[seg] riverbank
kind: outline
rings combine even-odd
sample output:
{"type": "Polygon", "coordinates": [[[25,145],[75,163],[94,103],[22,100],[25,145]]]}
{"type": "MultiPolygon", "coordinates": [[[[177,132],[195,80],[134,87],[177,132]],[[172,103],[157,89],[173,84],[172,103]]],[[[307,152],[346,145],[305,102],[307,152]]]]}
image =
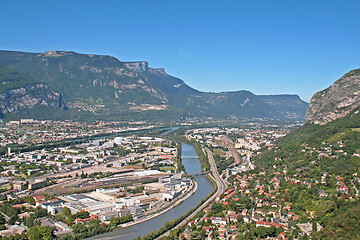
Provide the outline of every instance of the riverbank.
{"type": "MultiPolygon", "coordinates": [[[[156,216],[152,214],[152,218],[147,218],[146,221],[137,222],[137,224],[131,223],[107,233],[88,238],[92,240],[106,239],[119,240],[127,240],[142,237],[158,230],[177,223],[182,221],[185,217],[181,219],[184,214],[188,212],[192,213],[196,208],[202,204],[204,199],[207,199],[210,194],[212,195],[215,187],[212,181],[211,181],[205,176],[199,176],[194,179],[197,186],[192,190],[192,194],[189,193],[182,198],[182,202],[174,205],[164,212],[156,216]]],[[[191,145],[184,143],[182,145],[182,156],[187,156],[181,158],[187,173],[192,174],[201,172],[201,166],[194,147],[191,145]]],[[[155,237],[147,239],[155,239],[155,237]]]]}
{"type": "Polygon", "coordinates": [[[183,220],[175,226],[170,229],[155,239],[159,239],[165,236],[169,236],[170,232],[176,229],[181,227],[191,220],[191,219],[195,217],[197,213],[204,209],[206,207],[213,201],[214,201],[216,197],[221,195],[226,190],[227,186],[226,182],[220,177],[213,156],[212,152],[207,148],[201,150],[204,152],[206,152],[207,156],[211,169],[211,173],[206,176],[210,177],[213,182],[216,186],[216,188],[213,193],[203,200],[204,201],[201,205],[199,204],[197,208],[189,215],[183,220]]]}
{"type": "Polygon", "coordinates": [[[175,230],[179,228],[180,228],[186,224],[199,213],[199,211],[203,210],[206,207],[215,199],[219,190],[218,189],[215,178],[210,174],[207,174],[206,176],[216,187],[212,193],[210,194],[199,203],[191,213],[188,212],[182,216],[181,217],[187,216],[186,217],[185,219],[184,219],[179,223],[175,226],[170,229],[161,235],[156,238],[157,239],[161,239],[162,237],[169,236],[170,233],[175,230]]]}

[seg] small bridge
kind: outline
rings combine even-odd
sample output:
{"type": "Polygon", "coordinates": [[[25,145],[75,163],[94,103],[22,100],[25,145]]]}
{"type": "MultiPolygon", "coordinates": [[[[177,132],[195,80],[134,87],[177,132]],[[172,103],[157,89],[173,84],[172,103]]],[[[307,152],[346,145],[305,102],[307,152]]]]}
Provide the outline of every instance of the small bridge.
{"type": "Polygon", "coordinates": [[[196,173],[188,174],[188,176],[192,176],[196,177],[200,176],[205,175],[211,171],[205,171],[203,172],[196,173]]]}

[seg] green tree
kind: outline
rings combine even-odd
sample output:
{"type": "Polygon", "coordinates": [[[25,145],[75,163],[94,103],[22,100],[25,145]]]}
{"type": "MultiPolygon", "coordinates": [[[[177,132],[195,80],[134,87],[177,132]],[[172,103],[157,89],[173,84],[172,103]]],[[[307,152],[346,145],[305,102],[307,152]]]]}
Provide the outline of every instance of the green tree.
{"type": "Polygon", "coordinates": [[[71,215],[71,211],[66,205],[63,209],[62,213],[67,217],[71,215]]]}
{"type": "Polygon", "coordinates": [[[23,220],[26,227],[27,226],[28,228],[32,228],[30,227],[34,226],[34,221],[35,219],[34,214],[30,214],[30,215],[26,217],[25,216],[23,220]]]}
{"type": "Polygon", "coordinates": [[[5,224],[6,221],[5,220],[4,216],[0,213],[0,224],[5,224]]]}
{"type": "Polygon", "coordinates": [[[42,208],[39,206],[37,208],[36,207],[34,211],[35,215],[35,218],[44,217],[48,215],[48,214],[47,210],[42,208]]]}
{"type": "Polygon", "coordinates": [[[10,225],[14,225],[15,223],[18,219],[18,215],[12,215],[8,221],[9,226],[10,225]]]}
{"type": "Polygon", "coordinates": [[[117,226],[119,223],[118,218],[112,217],[110,219],[110,223],[108,223],[112,226],[117,226]]]}
{"type": "Polygon", "coordinates": [[[76,224],[72,226],[73,232],[76,233],[83,233],[88,231],[88,229],[84,224],[80,223],[76,223],[76,224]]]}
{"type": "Polygon", "coordinates": [[[89,212],[85,211],[80,211],[76,213],[75,212],[74,217],[77,218],[84,219],[89,218],[90,215],[89,212]]]}
{"type": "Polygon", "coordinates": [[[20,240],[21,238],[20,234],[16,233],[14,236],[14,239],[16,240],[20,240]]]}
{"type": "Polygon", "coordinates": [[[317,232],[317,223],[314,221],[312,224],[312,232],[317,232]]]}
{"type": "Polygon", "coordinates": [[[51,228],[46,226],[40,226],[39,225],[31,227],[26,235],[27,236],[29,240],[37,240],[41,239],[48,240],[54,239],[56,238],[51,228]]]}

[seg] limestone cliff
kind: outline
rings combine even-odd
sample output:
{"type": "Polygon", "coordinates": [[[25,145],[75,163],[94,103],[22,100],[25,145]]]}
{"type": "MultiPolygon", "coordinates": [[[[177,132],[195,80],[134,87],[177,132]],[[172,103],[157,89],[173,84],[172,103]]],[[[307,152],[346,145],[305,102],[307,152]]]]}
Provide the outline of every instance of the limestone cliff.
{"type": "Polygon", "coordinates": [[[61,108],[65,109],[67,108],[65,104],[62,99],[62,95],[49,88],[46,84],[40,83],[33,84],[27,85],[23,87],[11,89],[1,94],[0,95],[0,110],[2,114],[13,113],[17,113],[27,108],[31,109],[35,106],[41,105],[43,106],[55,108],[61,108]]]}
{"type": "Polygon", "coordinates": [[[353,110],[360,105],[360,69],[356,69],[351,71],[343,76],[328,88],[322,91],[318,92],[312,97],[307,110],[306,117],[306,122],[323,125],[345,116],[353,110]]]}
{"type": "Polygon", "coordinates": [[[138,62],[125,62],[124,65],[128,68],[134,71],[139,72],[148,72],[159,75],[163,75],[167,76],[166,72],[165,72],[164,68],[151,68],[149,67],[149,63],[145,61],[140,61],[138,62]]]}
{"type": "Polygon", "coordinates": [[[50,51],[43,53],[31,53],[0,50],[0,118],[9,119],[29,118],[46,119],[109,120],[152,120],[156,121],[173,120],[188,118],[200,119],[204,118],[221,119],[248,119],[259,118],[276,119],[288,121],[304,121],[306,105],[298,96],[283,95],[273,96],[259,96],[244,90],[239,91],[212,93],[199,91],[189,86],[182,80],[167,74],[163,68],[151,68],[147,61],[131,62],[122,62],[111,56],[84,54],[68,51],[50,51]]]}

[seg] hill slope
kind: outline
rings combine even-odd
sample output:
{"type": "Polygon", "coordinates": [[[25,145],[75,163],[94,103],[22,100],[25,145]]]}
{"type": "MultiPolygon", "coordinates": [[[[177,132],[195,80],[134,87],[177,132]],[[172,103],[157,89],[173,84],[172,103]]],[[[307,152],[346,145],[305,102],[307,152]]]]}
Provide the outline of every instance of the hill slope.
{"type": "Polygon", "coordinates": [[[288,194],[290,200],[285,204],[290,204],[296,216],[300,216],[297,223],[305,223],[311,221],[318,223],[324,227],[320,232],[312,232],[312,239],[359,239],[360,217],[358,207],[360,202],[358,191],[360,184],[360,136],[360,107],[357,103],[357,86],[351,86],[357,80],[358,69],[346,75],[329,88],[314,95],[307,112],[307,124],[293,131],[283,138],[279,140],[274,148],[264,149],[254,160],[258,171],[263,171],[271,173],[278,171],[283,172],[285,176],[278,180],[282,183],[281,194],[288,194]],[[342,108],[344,102],[354,103],[342,108]],[[350,96],[352,100],[348,101],[350,96]]]}
{"type": "Polygon", "coordinates": [[[290,118],[299,119],[306,114],[306,110],[308,106],[308,104],[302,100],[300,98],[298,95],[259,95],[260,99],[266,103],[276,111],[280,113],[286,118],[290,118]]]}

